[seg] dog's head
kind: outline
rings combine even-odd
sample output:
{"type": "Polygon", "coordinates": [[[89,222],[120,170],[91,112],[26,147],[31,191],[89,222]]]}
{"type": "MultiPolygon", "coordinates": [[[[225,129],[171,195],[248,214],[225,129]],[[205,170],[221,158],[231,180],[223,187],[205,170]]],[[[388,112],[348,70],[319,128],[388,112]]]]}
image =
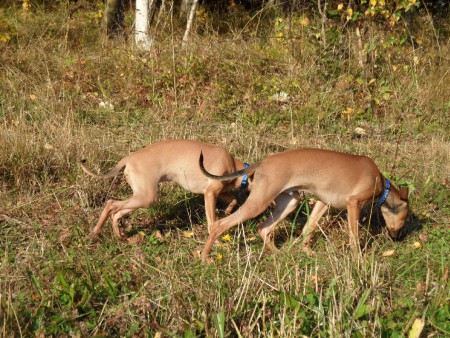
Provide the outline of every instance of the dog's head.
{"type": "Polygon", "coordinates": [[[390,235],[393,239],[397,239],[400,233],[404,226],[408,213],[408,188],[402,188],[398,190],[392,187],[390,192],[385,202],[381,206],[381,211],[390,235]]]}

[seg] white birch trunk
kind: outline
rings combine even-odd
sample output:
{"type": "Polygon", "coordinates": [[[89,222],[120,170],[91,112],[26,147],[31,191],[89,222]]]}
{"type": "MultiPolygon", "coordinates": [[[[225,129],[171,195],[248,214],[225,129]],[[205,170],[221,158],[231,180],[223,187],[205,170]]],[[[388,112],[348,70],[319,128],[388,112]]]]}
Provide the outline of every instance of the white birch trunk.
{"type": "Polygon", "coordinates": [[[151,0],[136,0],[136,6],[135,29],[135,40],[137,47],[148,52],[151,48],[153,43],[153,39],[149,35],[149,2],[152,3],[154,2],[151,0]]]}
{"type": "Polygon", "coordinates": [[[182,44],[182,45],[184,48],[187,43],[188,39],[188,37],[192,24],[195,14],[196,8],[198,4],[198,0],[193,0],[191,7],[190,13],[188,19],[185,32],[183,37],[182,44]]]}

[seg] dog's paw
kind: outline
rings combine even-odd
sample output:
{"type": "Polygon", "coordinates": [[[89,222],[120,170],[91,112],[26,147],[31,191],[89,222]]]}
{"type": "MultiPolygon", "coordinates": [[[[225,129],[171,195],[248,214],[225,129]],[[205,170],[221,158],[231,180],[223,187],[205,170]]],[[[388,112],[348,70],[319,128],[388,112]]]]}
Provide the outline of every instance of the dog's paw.
{"type": "Polygon", "coordinates": [[[99,236],[99,234],[94,232],[91,232],[87,237],[87,238],[89,241],[93,241],[97,239],[99,236]]]}

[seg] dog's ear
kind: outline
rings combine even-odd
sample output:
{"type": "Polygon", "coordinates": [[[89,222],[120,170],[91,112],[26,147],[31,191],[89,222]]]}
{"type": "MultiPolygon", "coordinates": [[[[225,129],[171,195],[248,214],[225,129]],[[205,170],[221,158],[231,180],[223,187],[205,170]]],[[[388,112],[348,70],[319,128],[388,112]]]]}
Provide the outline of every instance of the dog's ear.
{"type": "Polygon", "coordinates": [[[409,191],[407,187],[402,187],[401,189],[400,187],[399,193],[400,199],[404,200],[405,201],[409,200],[408,199],[408,197],[409,191]]]}

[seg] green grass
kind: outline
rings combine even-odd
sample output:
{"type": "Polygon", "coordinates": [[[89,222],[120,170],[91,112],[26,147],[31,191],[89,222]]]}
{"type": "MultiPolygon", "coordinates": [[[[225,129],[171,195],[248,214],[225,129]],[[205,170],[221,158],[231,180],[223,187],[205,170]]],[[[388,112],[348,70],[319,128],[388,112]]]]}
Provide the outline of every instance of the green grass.
{"type": "Polygon", "coordinates": [[[406,337],[416,317],[426,321],[422,335],[443,337],[450,334],[450,289],[448,281],[450,229],[449,182],[450,152],[449,133],[450,85],[448,73],[449,25],[442,25],[439,32],[422,25],[423,47],[415,49],[407,43],[384,46],[380,39],[388,40],[389,33],[372,24],[365,38],[374,48],[365,52],[372,57],[364,69],[358,68],[353,33],[331,26],[326,50],[315,36],[320,23],[314,18],[295,40],[275,40],[270,14],[256,26],[256,20],[239,35],[233,29],[213,26],[213,19],[200,19],[188,49],[179,47],[183,26],[175,20],[173,46],[169,19],[163,19],[167,29],[157,37],[155,49],[148,54],[136,51],[130,42],[118,39],[101,46],[95,14],[98,7],[85,4],[67,20],[71,4],[50,10],[36,6],[30,14],[14,7],[0,11],[0,17],[13,37],[0,47],[0,336],[52,336],[297,337],[301,336],[406,337]],[[235,156],[251,163],[272,153],[295,147],[318,147],[368,155],[396,181],[415,185],[410,197],[409,235],[402,242],[392,242],[375,214],[369,227],[367,216],[360,227],[362,256],[353,256],[347,246],[348,237],[345,213],[330,212],[313,238],[314,257],[305,256],[298,241],[307,213],[305,205],[277,229],[276,244],[282,251],[275,255],[263,251],[255,228],[264,215],[230,231],[231,241],[223,239],[213,248],[211,265],[202,265],[197,255],[208,237],[202,199],[171,184],[162,185],[158,205],[134,213],[125,221],[133,233],[144,232],[144,243],[137,245],[116,241],[108,223],[98,241],[91,242],[86,238],[99,216],[103,203],[110,197],[123,198],[131,193],[122,176],[105,182],[86,177],[75,162],[84,157],[94,169],[104,171],[129,152],[156,141],[171,138],[197,139],[225,146],[235,156]],[[282,90],[291,98],[285,104],[275,99],[282,90]],[[382,257],[387,250],[396,250],[392,256],[382,257]],[[356,132],[355,128],[363,128],[365,135],[356,132]]]}

